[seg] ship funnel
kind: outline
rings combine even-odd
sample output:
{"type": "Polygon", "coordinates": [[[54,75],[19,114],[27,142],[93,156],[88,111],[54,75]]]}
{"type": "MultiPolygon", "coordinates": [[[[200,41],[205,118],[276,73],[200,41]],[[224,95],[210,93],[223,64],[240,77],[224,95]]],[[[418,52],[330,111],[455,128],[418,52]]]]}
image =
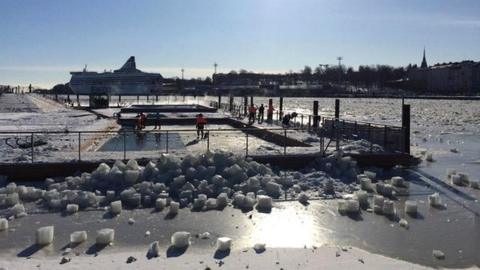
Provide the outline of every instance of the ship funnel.
{"type": "Polygon", "coordinates": [[[137,71],[136,67],[135,58],[134,56],[131,56],[123,66],[118,70],[115,71],[127,72],[136,71],[137,71]]]}

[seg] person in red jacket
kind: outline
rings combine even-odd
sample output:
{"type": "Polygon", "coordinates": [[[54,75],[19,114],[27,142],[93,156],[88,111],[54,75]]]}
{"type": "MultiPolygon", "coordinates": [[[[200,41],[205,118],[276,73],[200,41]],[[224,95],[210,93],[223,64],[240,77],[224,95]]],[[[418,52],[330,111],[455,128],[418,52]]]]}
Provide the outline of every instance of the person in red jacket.
{"type": "Polygon", "coordinates": [[[204,128],[207,123],[206,117],[205,119],[202,114],[198,114],[196,120],[197,138],[198,139],[200,138],[200,134],[201,134],[201,138],[204,138],[204,128]]]}

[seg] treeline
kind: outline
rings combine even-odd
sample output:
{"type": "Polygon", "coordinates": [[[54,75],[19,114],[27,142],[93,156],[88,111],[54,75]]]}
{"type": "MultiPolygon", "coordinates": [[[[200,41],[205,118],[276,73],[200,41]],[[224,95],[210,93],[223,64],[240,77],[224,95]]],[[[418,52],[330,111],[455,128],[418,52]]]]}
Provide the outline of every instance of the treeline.
{"type": "Polygon", "coordinates": [[[265,74],[250,72],[242,69],[237,72],[233,70],[226,74],[222,74],[217,77],[225,84],[234,83],[242,79],[275,81],[280,84],[289,85],[295,85],[303,83],[308,84],[321,84],[330,83],[335,84],[339,83],[343,84],[346,83],[351,85],[368,87],[375,86],[383,86],[387,83],[404,79],[407,77],[408,68],[415,68],[409,65],[407,68],[401,67],[394,67],[387,65],[377,65],[373,66],[361,65],[356,70],[351,67],[321,65],[312,69],[309,65],[297,72],[290,71],[284,74],[265,74]]]}

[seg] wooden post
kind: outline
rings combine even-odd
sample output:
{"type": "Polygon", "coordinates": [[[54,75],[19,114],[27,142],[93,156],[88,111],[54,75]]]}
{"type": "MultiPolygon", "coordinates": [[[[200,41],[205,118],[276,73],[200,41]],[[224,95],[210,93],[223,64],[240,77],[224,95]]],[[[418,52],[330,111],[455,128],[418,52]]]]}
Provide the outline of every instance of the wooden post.
{"type": "Polygon", "coordinates": [[[139,104],[139,95],[137,95],[137,104],[139,104]]]}
{"type": "Polygon", "coordinates": [[[270,124],[273,120],[273,112],[269,112],[268,109],[269,108],[273,107],[273,99],[270,98],[268,101],[267,116],[267,122],[270,122],[270,124]]]}
{"type": "Polygon", "coordinates": [[[313,101],[313,126],[314,128],[318,128],[319,124],[319,118],[318,113],[319,105],[318,101],[313,101]]]}
{"type": "Polygon", "coordinates": [[[158,102],[158,95],[155,95],[155,102],[158,102]]]}
{"type": "Polygon", "coordinates": [[[244,100],[244,115],[247,115],[248,99],[245,95],[244,100]]]}
{"type": "Polygon", "coordinates": [[[149,101],[149,95],[147,95],[147,104],[149,101]]]}
{"type": "Polygon", "coordinates": [[[335,99],[335,120],[339,120],[340,108],[340,101],[339,99],[335,99]]]}
{"type": "Polygon", "coordinates": [[[250,106],[254,106],[254,100],[252,95],[250,98],[250,106]]]}
{"type": "Polygon", "coordinates": [[[402,107],[402,126],[404,133],[404,152],[410,154],[410,105],[408,104],[404,104],[402,107]]]}
{"type": "Polygon", "coordinates": [[[283,116],[283,97],[280,97],[279,102],[279,115],[281,119],[283,116]]]}
{"type": "Polygon", "coordinates": [[[80,101],[79,94],[76,94],[77,106],[80,107],[80,101]]]}
{"type": "Polygon", "coordinates": [[[231,96],[229,98],[229,111],[232,112],[234,103],[234,98],[235,97],[231,96]]]}
{"type": "Polygon", "coordinates": [[[118,102],[120,106],[121,100],[121,95],[118,95],[118,102]]]}
{"type": "Polygon", "coordinates": [[[219,95],[218,98],[218,109],[222,108],[221,107],[221,95],[219,95]]]}

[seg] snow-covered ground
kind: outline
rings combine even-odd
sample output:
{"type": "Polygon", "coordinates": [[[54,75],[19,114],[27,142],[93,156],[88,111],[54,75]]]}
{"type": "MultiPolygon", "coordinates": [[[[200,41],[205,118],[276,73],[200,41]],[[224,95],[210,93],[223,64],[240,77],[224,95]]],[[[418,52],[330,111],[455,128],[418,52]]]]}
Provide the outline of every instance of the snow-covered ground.
{"type": "MultiPolygon", "coordinates": [[[[0,96],[0,150],[2,154],[0,157],[1,162],[31,162],[31,149],[28,147],[24,149],[17,146],[16,141],[22,144],[30,144],[31,140],[31,134],[7,134],[1,132],[68,132],[61,134],[34,134],[34,141],[45,141],[47,144],[35,147],[34,151],[35,161],[43,161],[54,160],[57,156],[61,160],[75,159],[78,155],[78,135],[70,132],[78,131],[99,131],[114,130],[118,129],[117,125],[114,120],[106,119],[98,119],[96,115],[83,110],[78,110],[67,107],[61,104],[37,95],[21,95],[5,94],[0,96]]],[[[82,148],[86,149],[96,142],[97,136],[94,134],[86,134],[81,139],[83,143],[82,148]]]]}

